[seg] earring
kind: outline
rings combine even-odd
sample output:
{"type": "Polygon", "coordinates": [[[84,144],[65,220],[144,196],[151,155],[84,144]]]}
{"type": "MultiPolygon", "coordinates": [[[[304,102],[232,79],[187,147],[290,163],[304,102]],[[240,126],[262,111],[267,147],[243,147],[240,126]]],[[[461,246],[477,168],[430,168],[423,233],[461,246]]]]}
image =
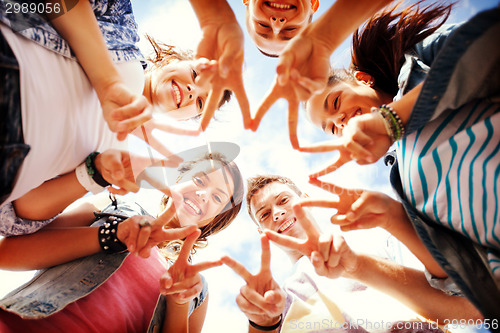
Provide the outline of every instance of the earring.
{"type": "Polygon", "coordinates": [[[182,177],[180,174],[176,179],[176,184],[178,184],[182,178],[182,177]]]}

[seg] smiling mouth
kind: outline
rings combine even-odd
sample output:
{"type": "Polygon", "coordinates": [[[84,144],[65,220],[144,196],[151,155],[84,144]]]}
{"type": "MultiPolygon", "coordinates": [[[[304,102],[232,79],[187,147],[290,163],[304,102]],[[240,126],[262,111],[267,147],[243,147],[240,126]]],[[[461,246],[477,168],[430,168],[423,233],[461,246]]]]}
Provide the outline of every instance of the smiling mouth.
{"type": "Polygon", "coordinates": [[[172,95],[174,100],[177,107],[178,108],[180,107],[182,100],[182,94],[179,86],[173,79],[172,81],[172,95]]]}
{"type": "Polygon", "coordinates": [[[184,198],[184,202],[188,207],[194,214],[194,215],[198,215],[198,216],[202,214],[202,212],[201,210],[196,203],[191,200],[186,198],[185,200],[184,198]]]}
{"type": "Polygon", "coordinates": [[[294,217],[286,220],[280,225],[277,231],[278,233],[282,233],[290,229],[296,222],[296,218],[294,217]]]}
{"type": "Polygon", "coordinates": [[[272,9],[283,10],[289,10],[295,8],[295,6],[294,5],[278,3],[269,1],[268,1],[264,3],[269,7],[274,8],[272,9]]]}

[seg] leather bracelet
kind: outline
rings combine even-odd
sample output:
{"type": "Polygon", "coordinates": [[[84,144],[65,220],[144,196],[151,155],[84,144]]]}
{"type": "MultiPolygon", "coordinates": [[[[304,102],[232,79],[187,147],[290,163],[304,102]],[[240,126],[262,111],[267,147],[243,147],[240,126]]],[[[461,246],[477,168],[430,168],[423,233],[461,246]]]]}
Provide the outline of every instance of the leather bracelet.
{"type": "Polygon", "coordinates": [[[261,331],[271,331],[275,330],[281,325],[282,321],[282,314],[280,314],[280,318],[278,322],[276,324],[269,326],[262,326],[255,323],[250,320],[249,319],[249,324],[254,328],[261,331]]]}
{"type": "Polygon", "coordinates": [[[106,217],[106,221],[100,226],[98,231],[99,243],[103,251],[110,253],[114,253],[126,251],[127,249],[126,245],[121,242],[117,237],[117,230],[118,224],[127,218],[110,215],[111,216],[106,217]]]}
{"type": "Polygon", "coordinates": [[[103,187],[108,187],[106,186],[112,185],[104,179],[97,169],[95,165],[95,159],[99,153],[100,152],[93,152],[86,157],[85,164],[86,164],[88,173],[97,184],[103,187]]]}

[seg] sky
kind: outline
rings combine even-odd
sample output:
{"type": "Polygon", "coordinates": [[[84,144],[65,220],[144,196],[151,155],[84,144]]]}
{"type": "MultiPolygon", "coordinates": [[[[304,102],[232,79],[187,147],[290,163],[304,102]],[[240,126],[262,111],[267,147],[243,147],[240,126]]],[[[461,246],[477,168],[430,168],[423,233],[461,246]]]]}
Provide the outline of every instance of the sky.
{"type": "MultiPolygon", "coordinates": [[[[241,151],[235,160],[245,178],[258,174],[277,174],[289,177],[311,197],[335,197],[308,184],[308,174],[335,158],[337,153],[312,154],[300,153],[292,149],[288,139],[287,120],[287,101],[279,100],[265,116],[257,132],[245,131],[242,125],[241,116],[235,98],[223,107],[204,135],[198,138],[170,137],[171,146],[177,149],[210,141],[227,141],[239,144],[241,151]]],[[[198,22],[187,0],[131,0],[141,36],[148,33],[158,40],[186,49],[195,49],[201,36],[198,22]]],[[[203,332],[245,332],[248,324],[246,317],[237,307],[235,300],[244,281],[227,267],[218,267],[202,273],[208,281],[210,295],[209,306],[203,332]]],[[[247,213],[245,204],[238,217],[226,230],[210,238],[207,248],[199,250],[194,259],[195,262],[217,258],[225,254],[229,255],[243,263],[250,272],[256,273],[260,267],[260,244],[257,230],[247,213]]],[[[264,56],[254,47],[243,27],[245,36],[244,83],[253,113],[271,85],[274,76],[277,60],[264,56]]],[[[373,165],[363,167],[352,162],[323,179],[345,187],[376,190],[393,196],[388,180],[389,169],[380,161],[373,165]]],[[[343,234],[349,244],[355,251],[386,255],[388,235],[381,230],[366,230],[343,234]]],[[[498,1],[483,1],[463,0],[458,1],[448,22],[459,22],[485,8],[498,4],[498,1]]],[[[318,142],[330,138],[310,124],[301,109],[299,123],[299,139],[302,144],[318,142]]],[[[276,281],[282,283],[291,270],[291,263],[281,250],[272,245],[272,271],[276,281]]],[[[27,275],[10,273],[0,271],[0,296],[22,280],[27,275]]],[[[313,211],[323,232],[341,232],[329,223],[329,218],[335,211],[317,208],[313,211]]],[[[152,191],[144,190],[134,198],[152,213],[156,213],[158,195],[152,191]]],[[[338,66],[347,66],[349,59],[348,39],[332,55],[331,61],[338,66]]],[[[245,9],[240,0],[228,0],[242,28],[245,9]]],[[[315,18],[321,15],[333,1],[322,0],[315,18]]],[[[144,54],[149,54],[150,49],[142,37],[140,44],[144,54]]],[[[410,265],[418,267],[418,263],[410,259],[410,265]]]]}

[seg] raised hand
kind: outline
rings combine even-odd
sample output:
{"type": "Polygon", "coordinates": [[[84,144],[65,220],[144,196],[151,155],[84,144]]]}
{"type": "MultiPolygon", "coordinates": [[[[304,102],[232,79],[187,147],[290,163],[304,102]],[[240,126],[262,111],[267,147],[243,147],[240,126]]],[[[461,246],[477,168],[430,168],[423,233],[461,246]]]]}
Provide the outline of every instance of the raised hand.
{"type": "Polygon", "coordinates": [[[164,294],[177,304],[185,304],[189,302],[201,292],[203,286],[201,277],[199,272],[207,269],[222,265],[221,260],[211,261],[195,264],[189,264],[189,257],[194,244],[201,232],[198,228],[195,232],[193,232],[185,239],[178,257],[174,264],[164,273],[160,280],[161,289],[161,293],[164,294]]]}
{"type": "Polygon", "coordinates": [[[145,97],[141,95],[135,95],[131,93],[123,82],[119,81],[113,83],[98,91],[98,95],[101,105],[103,111],[103,115],[111,131],[116,132],[118,140],[124,140],[129,133],[142,124],[151,119],[152,115],[152,111],[145,97]]]}
{"type": "Polygon", "coordinates": [[[284,292],[274,280],[270,268],[270,260],[271,256],[269,242],[265,236],[261,236],[261,245],[262,249],[261,260],[261,269],[256,275],[252,275],[242,264],[227,256],[225,256],[221,259],[223,263],[230,267],[235,273],[239,275],[248,283],[240,289],[240,294],[237,296],[236,301],[239,307],[249,320],[261,326],[270,326],[277,323],[284,309],[285,301],[286,297],[284,292]]]}
{"type": "Polygon", "coordinates": [[[310,183],[338,196],[337,200],[325,200],[305,199],[300,202],[300,206],[305,207],[312,206],[337,209],[337,213],[331,217],[331,222],[340,226],[342,231],[348,231],[362,229],[368,229],[376,227],[380,227],[389,230],[397,221],[406,220],[406,215],[401,203],[380,192],[370,191],[359,189],[346,189],[331,183],[326,182],[316,179],[310,179],[310,183]]]}
{"type": "MultiPolygon", "coordinates": [[[[202,130],[206,129],[226,89],[232,91],[237,99],[243,116],[244,128],[250,129],[251,119],[249,102],[244,89],[242,72],[244,57],[244,42],[243,33],[234,16],[234,15],[229,7],[230,15],[221,20],[222,14],[204,24],[200,22],[202,30],[203,36],[197,48],[197,58],[206,58],[212,60],[216,60],[218,64],[218,71],[215,73],[210,73],[211,78],[210,81],[211,89],[204,107],[201,125],[202,130]]],[[[199,78],[202,81],[205,74],[201,72],[199,78]]]]}
{"type": "Polygon", "coordinates": [[[163,228],[162,220],[158,221],[149,216],[134,216],[118,224],[117,235],[118,239],[127,246],[127,249],[131,252],[145,258],[149,257],[152,246],[153,247],[164,241],[182,239],[191,234],[197,229],[196,226],[190,226],[179,228],[169,229],[163,228]]]}

